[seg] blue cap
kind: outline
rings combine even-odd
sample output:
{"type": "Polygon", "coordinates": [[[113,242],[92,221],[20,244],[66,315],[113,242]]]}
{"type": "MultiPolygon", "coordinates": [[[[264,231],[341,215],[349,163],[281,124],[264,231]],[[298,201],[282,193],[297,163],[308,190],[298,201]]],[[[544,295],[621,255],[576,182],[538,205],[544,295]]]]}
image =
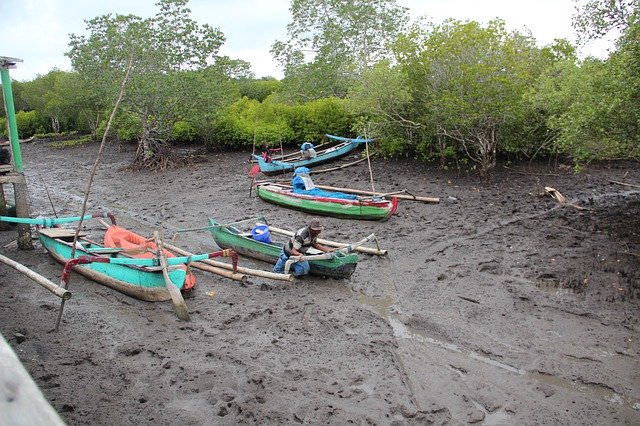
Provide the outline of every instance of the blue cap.
{"type": "Polygon", "coordinates": [[[301,174],[309,174],[310,172],[310,170],[306,167],[299,167],[294,170],[294,174],[298,175],[301,174]]]}

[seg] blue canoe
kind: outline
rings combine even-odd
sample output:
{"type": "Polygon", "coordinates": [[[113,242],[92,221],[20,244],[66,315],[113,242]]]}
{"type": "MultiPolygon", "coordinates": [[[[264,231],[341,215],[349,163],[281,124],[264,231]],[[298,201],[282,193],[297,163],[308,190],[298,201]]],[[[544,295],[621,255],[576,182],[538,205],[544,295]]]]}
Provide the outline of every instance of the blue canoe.
{"type": "Polygon", "coordinates": [[[297,167],[311,167],[339,159],[347,155],[362,144],[374,142],[374,139],[366,139],[359,137],[354,139],[341,137],[327,134],[326,137],[331,140],[339,143],[325,149],[317,150],[316,158],[302,159],[301,156],[290,160],[274,160],[267,162],[262,156],[253,154],[253,157],[257,160],[261,172],[268,176],[283,174],[294,171],[297,167]]]}

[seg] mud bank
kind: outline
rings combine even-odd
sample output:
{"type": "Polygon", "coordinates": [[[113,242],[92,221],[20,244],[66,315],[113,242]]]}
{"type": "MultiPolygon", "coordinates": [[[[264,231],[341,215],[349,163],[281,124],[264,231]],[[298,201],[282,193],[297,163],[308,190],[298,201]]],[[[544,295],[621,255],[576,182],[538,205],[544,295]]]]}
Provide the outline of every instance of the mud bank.
{"type": "MultiPolygon", "coordinates": [[[[440,205],[401,201],[396,215],[386,224],[325,218],[324,238],[354,242],[373,231],[390,254],[384,258],[363,255],[351,280],[326,280],[310,277],[291,284],[255,278],[246,287],[219,276],[197,271],[197,288],[187,301],[193,321],[179,322],[170,303],[142,303],[74,274],[60,332],[52,333],[58,305],[56,298],[11,269],[0,265],[0,329],[51,403],[68,424],[231,424],[235,423],[424,424],[640,424],[640,350],[638,324],[640,284],[640,191],[608,180],[640,183],[640,166],[634,162],[593,165],[580,175],[545,163],[498,165],[492,183],[482,184],[473,173],[441,170],[415,162],[375,160],[372,165],[377,189],[387,192],[405,188],[419,195],[441,197],[440,205]],[[552,186],[586,210],[560,206],[543,192],[543,186],[552,186]]],[[[208,216],[229,222],[263,214],[276,226],[295,228],[308,220],[306,214],[273,206],[249,194],[248,153],[218,153],[191,167],[159,173],[122,172],[132,155],[109,146],[91,191],[90,210],[112,210],[123,225],[147,236],[162,223],[168,236],[178,229],[206,226],[208,216]]],[[[52,149],[42,142],[22,145],[33,216],[53,214],[47,191],[58,215],[77,215],[97,146],[52,149]]],[[[0,232],[2,253],[55,280],[62,269],[38,246],[32,253],[8,247],[16,232],[0,232]]],[[[314,177],[319,184],[369,189],[369,173],[365,164],[314,177]]],[[[197,252],[215,248],[211,237],[204,231],[180,235],[176,244],[197,252]]],[[[241,266],[269,268],[259,262],[241,258],[241,266]]]]}

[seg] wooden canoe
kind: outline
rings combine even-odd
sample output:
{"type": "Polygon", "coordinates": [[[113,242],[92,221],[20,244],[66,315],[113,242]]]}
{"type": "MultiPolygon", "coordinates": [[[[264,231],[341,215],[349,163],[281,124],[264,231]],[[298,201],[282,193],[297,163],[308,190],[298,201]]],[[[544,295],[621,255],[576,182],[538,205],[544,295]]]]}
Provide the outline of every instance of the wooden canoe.
{"type": "Polygon", "coordinates": [[[262,156],[253,154],[254,159],[258,162],[260,170],[264,175],[271,176],[293,172],[295,168],[304,166],[309,168],[339,159],[347,155],[362,144],[375,142],[373,139],[364,139],[359,137],[354,139],[350,138],[345,138],[327,134],[326,137],[338,143],[330,147],[322,149],[316,151],[315,158],[303,159],[299,156],[296,158],[281,161],[273,159],[268,163],[262,156]]]}
{"type": "Polygon", "coordinates": [[[331,197],[331,191],[323,191],[322,196],[311,195],[303,193],[295,192],[288,186],[265,182],[256,185],[256,193],[263,200],[286,207],[316,214],[342,218],[369,220],[388,220],[397,209],[398,201],[397,197],[386,198],[358,196],[354,199],[331,197]]]}
{"type": "MultiPolygon", "coordinates": [[[[221,248],[229,248],[242,255],[264,261],[274,265],[277,261],[283,245],[287,238],[271,232],[272,243],[267,243],[256,240],[252,236],[250,230],[256,223],[265,224],[264,218],[253,221],[244,221],[234,224],[222,225],[215,219],[209,218],[209,229],[217,245],[221,248]]],[[[309,260],[311,275],[333,278],[349,278],[355,271],[359,257],[354,254],[348,254],[343,256],[319,260],[309,260]]],[[[310,248],[307,254],[320,254],[317,250],[310,248]]]]}
{"type": "MultiPolygon", "coordinates": [[[[94,262],[86,264],[73,266],[73,270],[94,281],[137,299],[154,302],[171,300],[161,270],[144,266],[132,265],[122,265],[109,263],[94,262]]],[[[66,264],[71,258],[72,245],[75,230],[66,228],[39,228],[38,235],[40,242],[55,260],[62,264],[66,264]]],[[[119,249],[113,249],[109,252],[103,245],[88,239],[84,234],[80,234],[74,257],[78,258],[82,256],[93,257],[120,257],[124,256],[119,249]]],[[[169,274],[172,283],[182,290],[187,272],[183,269],[172,269],[169,274]]]]}
{"type": "MultiPolygon", "coordinates": [[[[72,260],[72,245],[76,230],[57,227],[59,224],[102,217],[109,217],[115,226],[115,218],[109,214],[95,214],[81,217],[51,218],[15,218],[1,216],[0,220],[15,223],[25,223],[38,226],[38,236],[42,245],[56,261],[65,265],[63,280],[67,278],[71,269],[101,284],[138,299],[151,302],[171,300],[158,257],[144,258],[137,258],[128,254],[126,249],[107,247],[86,237],[86,233],[80,231],[72,260]]],[[[237,267],[237,255],[233,251],[226,251],[186,256],[174,257],[167,259],[170,281],[180,290],[184,290],[187,274],[184,264],[222,256],[229,256],[233,258],[234,267],[237,267]]]]}

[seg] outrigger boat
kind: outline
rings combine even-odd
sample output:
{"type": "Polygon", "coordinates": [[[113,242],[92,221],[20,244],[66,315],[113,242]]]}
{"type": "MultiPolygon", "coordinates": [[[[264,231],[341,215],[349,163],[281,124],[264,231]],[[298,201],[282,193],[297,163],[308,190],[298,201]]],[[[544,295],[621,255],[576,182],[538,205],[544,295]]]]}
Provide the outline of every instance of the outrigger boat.
{"type": "Polygon", "coordinates": [[[169,282],[182,291],[186,290],[185,285],[188,276],[186,264],[222,256],[232,257],[234,268],[237,268],[237,254],[230,250],[226,250],[210,253],[176,257],[169,257],[167,252],[155,251],[146,243],[138,247],[109,247],[86,238],[86,232],[80,231],[74,248],[73,243],[76,231],[75,229],[57,227],[61,224],[89,220],[97,218],[110,218],[113,226],[115,226],[115,217],[108,212],[83,216],[55,218],[19,218],[0,216],[1,221],[36,225],[39,239],[42,245],[56,261],[65,265],[62,276],[64,282],[68,279],[69,273],[73,270],[94,281],[137,299],[150,302],[173,300],[163,273],[168,273],[169,282]],[[135,257],[150,250],[151,257],[135,257]],[[163,269],[162,260],[166,256],[166,264],[163,269]]]}
{"type": "Polygon", "coordinates": [[[316,150],[316,156],[312,158],[304,159],[298,154],[284,158],[280,160],[271,159],[268,161],[260,155],[253,154],[253,158],[258,162],[260,170],[263,174],[270,176],[288,173],[293,171],[297,167],[311,167],[333,161],[341,158],[347,155],[362,144],[374,142],[374,139],[365,139],[360,137],[354,138],[347,138],[326,134],[327,138],[338,143],[327,148],[316,150]]]}
{"type": "Polygon", "coordinates": [[[256,184],[256,193],[263,200],[283,206],[315,214],[352,219],[375,220],[388,220],[396,210],[398,205],[398,200],[395,196],[390,199],[373,196],[351,196],[354,198],[344,198],[333,196],[331,191],[322,191],[320,196],[312,193],[296,192],[288,185],[280,185],[276,183],[264,182],[256,184]]]}
{"type": "MultiPolygon", "coordinates": [[[[261,260],[274,265],[277,261],[286,237],[273,232],[268,235],[275,240],[267,242],[256,239],[251,231],[257,225],[265,229],[270,229],[264,217],[260,217],[227,224],[222,224],[213,218],[209,219],[209,229],[217,245],[221,248],[230,248],[239,254],[261,260]]],[[[372,234],[357,243],[340,248],[330,253],[324,253],[311,247],[302,260],[309,260],[310,273],[314,275],[335,278],[348,278],[354,273],[359,259],[357,255],[352,253],[355,249],[376,237],[372,234]]],[[[287,274],[290,262],[284,269],[287,274]]]]}

